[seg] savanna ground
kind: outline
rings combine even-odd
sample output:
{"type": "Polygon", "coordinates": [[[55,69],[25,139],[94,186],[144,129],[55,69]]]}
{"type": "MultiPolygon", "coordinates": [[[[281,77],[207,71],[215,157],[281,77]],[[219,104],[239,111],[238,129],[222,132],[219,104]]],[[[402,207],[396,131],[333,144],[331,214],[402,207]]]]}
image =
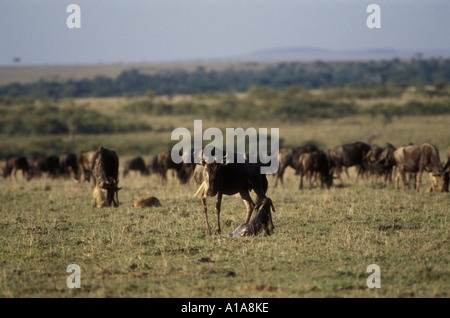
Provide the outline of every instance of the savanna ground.
{"type": "MultiPolygon", "coordinates": [[[[299,180],[288,167],[284,186],[275,188],[273,176],[268,176],[269,184],[268,196],[273,200],[276,210],[273,214],[275,233],[271,236],[232,238],[227,235],[245,220],[245,207],[239,196],[223,197],[221,218],[222,234],[205,236],[205,225],[199,198],[192,197],[197,188],[194,184],[180,185],[172,177],[164,187],[157,176],[146,177],[134,174],[121,179],[119,197],[121,204],[118,208],[92,208],[92,185],[81,186],[74,180],[50,180],[45,177],[27,182],[21,178],[0,181],[0,297],[280,297],[448,297],[450,293],[449,218],[450,196],[446,193],[424,193],[429,184],[429,176],[424,173],[421,193],[410,190],[395,191],[392,184],[385,185],[381,182],[357,181],[353,169],[349,180],[346,176],[328,191],[319,188],[298,190],[299,180]],[[379,264],[381,272],[381,289],[369,289],[365,283],[369,275],[366,270],[370,264],[379,264]],[[71,263],[81,267],[81,289],[69,289],[65,283],[70,274],[66,270],[71,263]],[[155,195],[163,205],[157,208],[132,208],[135,200],[155,195]]],[[[399,146],[409,143],[431,142],[440,148],[442,162],[448,145],[450,115],[441,116],[393,118],[389,123],[377,118],[360,116],[337,119],[319,119],[297,124],[275,122],[223,121],[204,120],[203,127],[244,127],[280,127],[280,136],[286,145],[300,145],[307,141],[315,141],[323,150],[339,144],[372,138],[374,143],[384,147],[387,141],[399,146]]],[[[162,150],[170,144],[171,127],[185,127],[192,129],[194,118],[170,116],[151,118],[154,130],[150,132],[110,135],[76,136],[74,142],[101,145],[114,149],[133,143],[160,145],[162,150]]],[[[50,137],[30,136],[9,138],[1,143],[26,144],[52,142],[50,137]]],[[[215,227],[214,198],[208,200],[210,225],[215,227]]],[[[119,152],[122,165],[131,154],[123,155],[119,152]]],[[[152,157],[145,154],[146,162],[152,157]]]]}

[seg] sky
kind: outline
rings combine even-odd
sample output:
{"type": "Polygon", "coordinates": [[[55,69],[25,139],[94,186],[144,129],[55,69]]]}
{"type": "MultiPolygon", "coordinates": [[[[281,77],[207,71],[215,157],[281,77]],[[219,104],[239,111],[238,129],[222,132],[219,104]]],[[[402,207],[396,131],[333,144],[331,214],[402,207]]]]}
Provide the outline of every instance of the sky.
{"type": "Polygon", "coordinates": [[[336,50],[381,48],[403,50],[450,49],[450,0],[444,0],[302,0],[83,0],[0,0],[0,65],[14,65],[122,63],[162,62],[200,60],[231,59],[264,49],[308,47],[336,50]],[[381,29],[369,29],[365,21],[371,13],[366,12],[367,5],[377,3],[380,8],[381,29]],[[65,11],[70,4],[77,4],[80,8],[80,28],[69,29],[66,22],[71,13],[65,11]],[[14,63],[14,58],[20,58],[20,63],[14,63]]]}

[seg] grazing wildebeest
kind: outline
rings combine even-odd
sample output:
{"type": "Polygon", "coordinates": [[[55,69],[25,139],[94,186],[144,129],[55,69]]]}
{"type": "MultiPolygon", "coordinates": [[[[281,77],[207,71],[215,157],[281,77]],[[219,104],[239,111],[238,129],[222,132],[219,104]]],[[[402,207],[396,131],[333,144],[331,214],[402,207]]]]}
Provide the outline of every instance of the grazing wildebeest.
{"type": "Polygon", "coordinates": [[[40,177],[43,172],[47,173],[47,176],[52,178],[56,178],[59,174],[60,166],[59,158],[57,156],[53,155],[52,156],[44,157],[36,157],[31,160],[31,176],[34,177],[40,177]]]}
{"type": "Polygon", "coordinates": [[[91,180],[92,176],[91,169],[91,165],[92,159],[96,152],[97,151],[81,151],[79,156],[78,159],[78,164],[79,178],[80,182],[88,181],[89,182],[91,180]]]}
{"type": "Polygon", "coordinates": [[[248,223],[243,223],[232,232],[229,236],[235,237],[256,235],[260,233],[263,229],[267,236],[273,234],[274,227],[272,219],[271,211],[275,212],[271,198],[266,197],[261,200],[255,207],[255,211],[257,211],[253,219],[248,223]]]}
{"type": "MultiPolygon", "coordinates": [[[[438,148],[428,143],[423,143],[425,144],[401,147],[394,151],[394,158],[396,162],[397,169],[396,184],[395,188],[398,190],[400,177],[402,180],[403,186],[405,187],[405,172],[417,173],[416,190],[418,192],[420,187],[423,171],[427,171],[431,174],[430,177],[436,177],[436,180],[442,180],[441,184],[445,182],[445,173],[440,160],[438,148]]],[[[436,192],[442,191],[442,189],[437,189],[432,183],[433,190],[436,192]]]]}
{"type": "Polygon", "coordinates": [[[208,163],[209,160],[202,160],[202,163],[197,164],[194,171],[194,179],[196,184],[200,186],[196,194],[201,193],[202,208],[204,213],[206,225],[206,233],[211,235],[211,229],[208,222],[207,213],[206,197],[209,196],[213,197],[217,195],[215,210],[217,217],[217,223],[215,233],[218,234],[221,232],[220,221],[220,215],[222,195],[233,195],[239,193],[247,208],[247,214],[245,223],[249,222],[253,209],[255,205],[248,191],[253,190],[257,196],[257,203],[264,199],[268,188],[268,182],[265,174],[261,174],[261,163],[250,163],[247,159],[242,163],[238,163],[238,158],[244,158],[243,154],[230,153],[224,156],[224,160],[227,156],[235,158],[233,162],[225,163],[213,161],[212,163],[208,163]]]}
{"type": "Polygon", "coordinates": [[[76,155],[72,153],[68,153],[70,154],[65,154],[61,155],[59,159],[60,175],[64,177],[65,178],[69,178],[71,174],[72,173],[77,180],[78,176],[78,164],[76,155]]]}
{"type": "Polygon", "coordinates": [[[286,167],[292,167],[298,175],[298,160],[301,154],[315,151],[320,150],[316,146],[311,144],[306,144],[308,145],[297,147],[285,147],[280,149],[278,156],[279,164],[279,168],[274,176],[276,178],[275,182],[275,186],[277,186],[279,180],[282,185],[283,183],[283,177],[286,167]]]}
{"type": "Polygon", "coordinates": [[[171,154],[171,150],[167,150],[158,154],[157,165],[158,171],[162,177],[163,184],[166,184],[167,180],[167,170],[174,170],[178,179],[181,184],[184,184],[188,182],[195,168],[195,164],[193,162],[193,153],[191,153],[191,163],[184,163],[186,162],[177,163],[173,162],[171,154]]]}
{"type": "Polygon", "coordinates": [[[141,175],[145,175],[146,176],[150,174],[149,170],[146,166],[144,160],[139,156],[126,161],[126,162],[124,166],[123,176],[125,177],[131,170],[135,171],[139,171],[141,175]]]}
{"type": "Polygon", "coordinates": [[[14,177],[16,181],[17,179],[17,172],[18,170],[22,170],[22,176],[27,178],[28,180],[30,177],[30,167],[26,158],[22,156],[17,156],[11,158],[6,161],[6,164],[3,170],[3,177],[6,178],[10,176],[12,174],[14,177]]]}
{"type": "Polygon", "coordinates": [[[354,166],[358,166],[358,176],[363,176],[366,169],[366,164],[364,159],[366,155],[371,149],[370,145],[362,142],[355,142],[355,143],[332,147],[328,152],[332,167],[333,167],[337,177],[340,178],[341,173],[343,167],[348,168],[354,166]]]}
{"type": "Polygon", "coordinates": [[[326,153],[320,150],[314,152],[302,154],[299,159],[299,165],[300,183],[299,188],[303,190],[303,178],[306,174],[309,180],[310,188],[312,188],[312,178],[315,173],[320,174],[321,186],[322,189],[326,185],[327,189],[331,188],[333,181],[333,171],[332,171],[329,159],[326,153]]]}
{"type": "Polygon", "coordinates": [[[115,151],[100,147],[94,154],[92,158],[90,171],[91,171],[95,183],[94,194],[94,200],[93,207],[108,207],[113,204],[115,208],[119,205],[118,192],[121,188],[118,188],[118,181],[119,159],[115,151]]]}

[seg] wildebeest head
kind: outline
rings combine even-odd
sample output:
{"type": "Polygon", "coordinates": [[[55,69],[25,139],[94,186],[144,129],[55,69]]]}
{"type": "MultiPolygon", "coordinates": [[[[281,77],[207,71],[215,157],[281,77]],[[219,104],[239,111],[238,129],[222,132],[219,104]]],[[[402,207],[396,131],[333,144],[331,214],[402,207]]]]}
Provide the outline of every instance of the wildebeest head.
{"type": "Polygon", "coordinates": [[[201,153],[201,160],[198,164],[202,168],[198,171],[201,172],[202,186],[204,195],[210,196],[214,196],[218,193],[221,180],[222,176],[222,168],[227,165],[226,160],[227,156],[226,152],[224,152],[214,147],[210,149],[204,149],[201,153]]]}
{"type": "Polygon", "coordinates": [[[436,173],[432,173],[430,177],[431,177],[431,187],[434,192],[448,192],[449,190],[450,176],[450,171],[441,171],[443,172],[436,173]]]}
{"type": "Polygon", "coordinates": [[[331,169],[330,169],[328,174],[324,174],[323,176],[324,180],[323,180],[328,190],[329,189],[330,189],[333,184],[333,179],[335,179],[335,177],[333,175],[334,171],[331,169]]]}
{"type": "Polygon", "coordinates": [[[226,165],[226,163],[219,163],[215,161],[211,163],[208,163],[204,161],[202,162],[203,168],[203,178],[206,186],[205,191],[208,196],[215,196],[219,190],[218,185],[220,184],[220,180],[222,176],[222,167],[226,165]]]}
{"type": "Polygon", "coordinates": [[[103,183],[101,186],[102,189],[106,190],[106,201],[109,207],[112,203],[116,206],[119,206],[118,191],[122,189],[118,187],[118,185],[117,181],[113,180],[110,178],[108,178],[108,181],[103,183]]]}

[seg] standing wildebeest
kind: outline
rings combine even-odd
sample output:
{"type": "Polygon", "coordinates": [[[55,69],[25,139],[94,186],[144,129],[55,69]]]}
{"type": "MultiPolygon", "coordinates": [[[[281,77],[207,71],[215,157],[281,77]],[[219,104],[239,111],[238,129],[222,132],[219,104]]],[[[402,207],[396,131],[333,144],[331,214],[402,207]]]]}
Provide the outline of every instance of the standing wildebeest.
{"type": "Polygon", "coordinates": [[[202,164],[197,164],[194,173],[194,179],[196,184],[200,186],[197,193],[201,193],[201,201],[206,223],[206,233],[211,235],[211,229],[208,221],[207,212],[206,197],[209,196],[213,197],[217,195],[215,210],[217,217],[217,223],[215,233],[217,234],[221,232],[220,221],[220,214],[222,195],[233,195],[239,193],[247,208],[247,214],[245,223],[249,222],[253,209],[255,205],[248,191],[253,190],[257,196],[257,203],[264,199],[268,188],[268,182],[265,174],[261,174],[261,163],[251,163],[246,159],[242,164],[237,161],[238,157],[244,159],[244,155],[233,153],[228,156],[234,156],[234,162],[225,163],[217,163],[216,161],[209,163],[202,161],[202,164]]]}
{"type": "Polygon", "coordinates": [[[40,177],[43,172],[47,173],[47,176],[52,178],[56,178],[59,174],[60,170],[60,162],[58,157],[54,155],[46,157],[37,157],[32,159],[31,162],[31,176],[34,177],[40,177]]]}
{"type": "Polygon", "coordinates": [[[188,182],[195,168],[195,164],[193,163],[193,153],[191,153],[191,159],[191,163],[184,163],[186,162],[177,163],[173,162],[171,154],[171,150],[167,150],[158,154],[157,165],[158,171],[162,177],[163,184],[166,184],[167,180],[167,170],[174,170],[178,179],[181,184],[184,184],[188,182]]]}
{"type": "Polygon", "coordinates": [[[154,174],[161,173],[160,168],[158,162],[158,155],[156,155],[149,161],[147,165],[147,169],[148,169],[150,173],[154,174]]]}
{"type": "Polygon", "coordinates": [[[146,166],[144,160],[139,156],[126,161],[126,162],[124,166],[123,176],[125,177],[131,171],[129,170],[139,171],[141,175],[149,175],[149,170],[146,166]]]}
{"type": "Polygon", "coordinates": [[[89,182],[92,176],[91,169],[91,164],[93,156],[95,155],[96,151],[88,151],[90,152],[81,151],[79,156],[78,159],[78,164],[79,178],[80,182],[88,181],[89,182]]]}
{"type": "Polygon", "coordinates": [[[94,154],[92,158],[90,171],[91,171],[95,183],[94,194],[94,200],[93,207],[108,207],[113,204],[116,208],[119,204],[118,191],[122,188],[118,188],[118,181],[119,159],[115,151],[100,147],[94,154]]]}
{"type": "Polygon", "coordinates": [[[310,153],[305,153],[300,156],[299,161],[299,166],[300,182],[299,189],[303,189],[303,178],[307,173],[309,181],[310,187],[312,189],[312,176],[316,173],[320,174],[321,186],[322,189],[326,184],[327,189],[329,189],[333,182],[333,172],[330,168],[330,162],[328,157],[326,153],[320,150],[310,153]]]}
{"type": "Polygon", "coordinates": [[[14,177],[16,181],[17,179],[17,172],[18,170],[22,170],[22,175],[28,179],[30,178],[30,168],[28,162],[26,158],[22,156],[16,156],[18,157],[13,157],[7,160],[5,166],[3,170],[3,177],[6,178],[10,176],[12,174],[14,177]]]}
{"type": "Polygon", "coordinates": [[[328,152],[332,167],[334,167],[336,175],[339,179],[343,167],[348,168],[354,166],[359,166],[358,172],[358,176],[363,176],[366,169],[366,164],[364,159],[367,153],[371,150],[371,146],[365,143],[361,142],[355,142],[355,143],[336,146],[329,150],[328,152]]]}
{"type": "MultiPolygon", "coordinates": [[[[422,175],[424,170],[430,173],[432,177],[436,177],[436,180],[442,180],[443,183],[446,175],[440,161],[438,148],[428,143],[425,143],[420,145],[414,145],[398,148],[394,153],[394,157],[397,167],[396,186],[395,187],[398,191],[400,177],[402,180],[403,186],[405,187],[405,172],[417,173],[416,190],[418,193],[421,183],[422,175]]],[[[439,192],[443,189],[437,189],[433,181],[432,185],[434,192],[439,192]]]]}
{"type": "Polygon", "coordinates": [[[275,181],[275,186],[277,186],[279,180],[283,185],[283,177],[285,169],[289,166],[293,168],[296,172],[297,175],[298,171],[298,160],[301,154],[320,150],[316,146],[311,144],[307,144],[307,145],[299,147],[292,147],[294,148],[289,147],[281,148],[278,155],[279,164],[279,168],[275,175],[276,180],[275,181]]]}
{"type": "Polygon", "coordinates": [[[379,159],[380,156],[384,149],[377,146],[371,146],[371,148],[366,154],[364,158],[365,163],[367,168],[367,173],[372,176],[372,180],[374,181],[378,175],[379,176],[380,176],[384,174],[382,170],[376,168],[375,164],[379,159]]]}
{"type": "Polygon", "coordinates": [[[68,153],[70,154],[65,154],[61,155],[59,159],[60,175],[61,175],[65,178],[69,178],[72,172],[76,180],[78,177],[78,164],[76,155],[72,153],[68,153]]]}
{"type": "Polygon", "coordinates": [[[388,179],[392,184],[392,177],[393,169],[396,164],[394,157],[394,152],[397,148],[392,145],[393,144],[387,143],[387,147],[383,149],[381,153],[379,155],[376,161],[371,163],[372,168],[380,173],[384,174],[384,182],[387,183],[388,179]]]}

